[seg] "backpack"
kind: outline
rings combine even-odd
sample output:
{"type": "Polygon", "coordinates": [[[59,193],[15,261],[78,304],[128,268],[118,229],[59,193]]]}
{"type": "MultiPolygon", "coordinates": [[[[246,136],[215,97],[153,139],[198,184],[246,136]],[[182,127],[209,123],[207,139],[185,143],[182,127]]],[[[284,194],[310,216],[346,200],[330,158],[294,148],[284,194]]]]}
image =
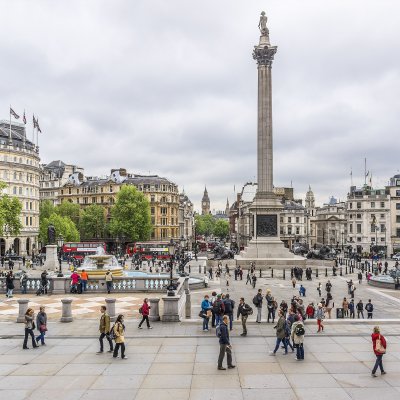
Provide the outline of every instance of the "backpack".
{"type": "Polygon", "coordinates": [[[116,337],[114,329],[115,327],[115,323],[110,330],[109,334],[108,335],[111,340],[115,340],[116,337]]]}
{"type": "Polygon", "coordinates": [[[298,336],[303,336],[305,333],[304,325],[302,324],[298,324],[295,329],[295,335],[298,336]]]}
{"type": "Polygon", "coordinates": [[[253,303],[257,308],[259,304],[259,303],[257,295],[256,296],[255,295],[253,299],[253,303]]]}
{"type": "Polygon", "coordinates": [[[365,307],[367,311],[368,312],[372,312],[373,308],[371,303],[367,303],[367,305],[365,307]]]}
{"type": "Polygon", "coordinates": [[[140,314],[143,314],[143,309],[141,306],[138,311],[139,311],[140,314]]]}
{"type": "Polygon", "coordinates": [[[233,310],[232,309],[232,304],[230,300],[226,300],[228,301],[224,302],[225,310],[225,314],[231,314],[233,310]]]}
{"type": "Polygon", "coordinates": [[[221,326],[220,324],[216,326],[216,335],[217,337],[221,337],[221,326]]]}
{"type": "Polygon", "coordinates": [[[219,315],[223,313],[225,308],[223,303],[222,300],[218,300],[213,303],[213,309],[215,314],[219,315]]]}

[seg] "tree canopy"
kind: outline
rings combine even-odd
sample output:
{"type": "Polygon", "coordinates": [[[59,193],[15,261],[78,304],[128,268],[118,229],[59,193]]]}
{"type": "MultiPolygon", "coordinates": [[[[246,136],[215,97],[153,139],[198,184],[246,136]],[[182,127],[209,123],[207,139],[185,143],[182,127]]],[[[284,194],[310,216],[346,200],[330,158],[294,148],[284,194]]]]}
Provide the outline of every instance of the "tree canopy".
{"type": "Polygon", "coordinates": [[[144,194],[140,192],[133,186],[124,185],[118,193],[115,205],[111,208],[111,220],[109,228],[112,235],[115,236],[121,236],[123,235],[131,241],[140,241],[149,239],[152,231],[151,217],[150,212],[150,205],[144,194]]]}
{"type": "Polygon", "coordinates": [[[78,241],[80,240],[80,236],[75,224],[69,217],[65,217],[57,214],[58,213],[53,213],[47,218],[42,218],[40,222],[39,235],[39,239],[43,245],[48,244],[47,232],[48,226],[52,224],[55,228],[56,236],[62,235],[65,242],[78,241]]]}
{"type": "Polygon", "coordinates": [[[99,205],[94,204],[87,207],[81,212],[81,216],[79,228],[82,239],[101,238],[105,236],[106,225],[105,208],[99,205]]]}
{"type": "Polygon", "coordinates": [[[9,236],[15,236],[19,234],[22,228],[22,224],[20,219],[22,207],[22,205],[19,199],[15,197],[11,197],[2,191],[8,186],[4,182],[0,182],[0,235],[8,237],[9,236]]]}
{"type": "Polygon", "coordinates": [[[208,215],[196,215],[195,219],[196,229],[196,233],[202,235],[209,236],[213,234],[214,232],[214,227],[216,222],[214,217],[210,214],[206,214],[208,215]]]}
{"type": "Polygon", "coordinates": [[[214,236],[221,238],[226,238],[229,234],[229,222],[225,220],[220,219],[218,220],[217,220],[214,226],[214,236]]]}

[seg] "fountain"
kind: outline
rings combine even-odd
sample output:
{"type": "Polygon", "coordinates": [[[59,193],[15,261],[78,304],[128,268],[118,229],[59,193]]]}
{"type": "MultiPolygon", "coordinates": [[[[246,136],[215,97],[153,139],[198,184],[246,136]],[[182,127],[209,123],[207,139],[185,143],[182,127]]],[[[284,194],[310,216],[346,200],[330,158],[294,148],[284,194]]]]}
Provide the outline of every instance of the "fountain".
{"type": "Polygon", "coordinates": [[[78,274],[84,270],[89,274],[89,278],[98,278],[105,275],[109,269],[114,276],[123,276],[123,268],[119,264],[115,256],[106,254],[102,247],[97,247],[95,255],[90,255],[85,257],[84,261],[81,267],[77,268],[78,274]]]}

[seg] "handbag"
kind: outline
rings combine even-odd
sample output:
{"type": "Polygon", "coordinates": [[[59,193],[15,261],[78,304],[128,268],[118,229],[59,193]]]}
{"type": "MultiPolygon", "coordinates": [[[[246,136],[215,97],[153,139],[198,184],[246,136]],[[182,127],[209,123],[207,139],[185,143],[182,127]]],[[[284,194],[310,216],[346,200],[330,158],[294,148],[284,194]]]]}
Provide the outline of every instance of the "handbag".
{"type": "Polygon", "coordinates": [[[39,331],[42,332],[46,332],[47,330],[47,326],[45,324],[41,324],[39,327],[39,331]]]}
{"type": "Polygon", "coordinates": [[[199,317],[204,318],[206,317],[204,312],[202,309],[199,313],[199,317]]]}
{"type": "Polygon", "coordinates": [[[376,341],[375,347],[375,351],[377,351],[379,353],[384,354],[386,353],[386,349],[383,346],[381,340],[381,335],[379,335],[378,339],[376,341]]]}

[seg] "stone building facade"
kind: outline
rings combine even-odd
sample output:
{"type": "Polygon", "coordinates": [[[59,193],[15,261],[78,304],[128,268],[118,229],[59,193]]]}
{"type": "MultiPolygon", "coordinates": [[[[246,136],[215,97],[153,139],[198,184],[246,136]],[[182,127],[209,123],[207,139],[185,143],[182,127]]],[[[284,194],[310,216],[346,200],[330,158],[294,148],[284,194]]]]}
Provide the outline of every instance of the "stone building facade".
{"type": "Polygon", "coordinates": [[[179,213],[178,217],[179,229],[179,237],[185,241],[186,243],[185,247],[189,250],[193,250],[193,245],[195,241],[194,232],[194,208],[193,204],[184,192],[179,195],[179,213]]]}
{"type": "Polygon", "coordinates": [[[388,247],[387,252],[388,255],[395,254],[400,252],[400,175],[394,175],[390,180],[389,186],[386,187],[390,197],[390,224],[386,230],[386,242],[388,247]]]}
{"type": "Polygon", "coordinates": [[[10,133],[10,123],[6,121],[0,121],[0,180],[7,184],[6,193],[19,199],[22,205],[21,219],[22,229],[18,237],[12,237],[4,236],[0,238],[0,254],[4,255],[7,250],[22,256],[37,254],[38,250],[39,218],[39,185],[40,167],[39,148],[32,142],[27,139],[25,125],[14,122],[11,123],[11,136],[10,133]]]}
{"type": "Polygon", "coordinates": [[[40,201],[47,200],[52,202],[54,206],[60,204],[59,194],[61,187],[67,183],[70,176],[76,173],[84,174],[84,169],[80,167],[73,165],[69,165],[60,160],[56,160],[49,163],[41,165],[40,182],[40,201]]]}
{"type": "Polygon", "coordinates": [[[107,219],[111,217],[110,211],[113,204],[115,203],[117,195],[123,185],[133,185],[146,196],[150,203],[151,215],[151,221],[154,228],[150,239],[154,240],[167,241],[171,239],[180,239],[179,210],[180,204],[178,186],[174,183],[165,178],[154,175],[142,175],[127,173],[126,169],[112,169],[110,175],[103,177],[85,177],[80,173],[76,173],[70,176],[68,181],[60,190],[59,198],[61,202],[68,201],[79,205],[83,208],[92,204],[97,204],[105,207],[107,215],[107,219]]]}

